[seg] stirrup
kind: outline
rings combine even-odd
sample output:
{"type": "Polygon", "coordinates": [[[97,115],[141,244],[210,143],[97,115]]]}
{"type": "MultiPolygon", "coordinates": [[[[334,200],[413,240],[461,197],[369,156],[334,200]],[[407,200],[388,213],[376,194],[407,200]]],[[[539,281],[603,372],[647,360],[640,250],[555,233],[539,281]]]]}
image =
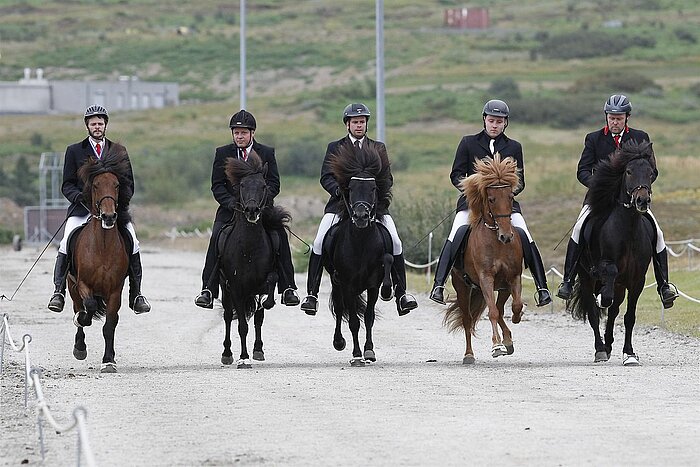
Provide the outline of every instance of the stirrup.
{"type": "Polygon", "coordinates": [[[546,288],[541,288],[536,291],[534,296],[536,304],[539,307],[547,305],[551,303],[552,303],[552,299],[548,289],[546,288]],[[546,294],[543,299],[541,303],[539,300],[539,296],[542,292],[546,292],[546,294]]]}
{"type": "Polygon", "coordinates": [[[150,312],[151,308],[150,304],[146,298],[146,297],[140,294],[134,298],[133,306],[133,310],[135,314],[140,314],[150,312]],[[143,304],[145,305],[145,309],[138,310],[137,303],[141,297],[142,300],[143,298],[143,304]]]}
{"type": "Polygon", "coordinates": [[[318,300],[317,296],[311,295],[310,294],[306,296],[301,304],[301,309],[308,315],[312,316],[316,314],[318,305],[318,300]]]}
{"type": "Polygon", "coordinates": [[[672,307],[675,299],[679,297],[679,293],[677,287],[672,282],[668,282],[665,284],[668,288],[673,294],[672,296],[665,299],[664,298],[660,287],[658,292],[659,294],[664,308],[667,309],[672,307]]]}
{"type": "Polygon", "coordinates": [[[62,312],[65,305],[65,293],[58,292],[54,292],[51,298],[47,307],[49,310],[58,313],[62,312]],[[54,299],[58,297],[56,296],[60,297],[60,307],[58,304],[54,304],[54,299]]]}

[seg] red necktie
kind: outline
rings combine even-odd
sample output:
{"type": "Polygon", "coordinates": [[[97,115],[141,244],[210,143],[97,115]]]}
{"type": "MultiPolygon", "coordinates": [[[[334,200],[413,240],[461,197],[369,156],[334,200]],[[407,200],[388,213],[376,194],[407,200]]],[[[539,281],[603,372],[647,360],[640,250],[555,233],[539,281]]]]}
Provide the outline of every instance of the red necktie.
{"type": "Polygon", "coordinates": [[[616,147],[620,148],[620,137],[622,137],[618,134],[619,135],[614,135],[614,139],[616,147]]]}
{"type": "Polygon", "coordinates": [[[97,143],[95,148],[98,158],[101,157],[101,151],[102,149],[100,143],[97,143]]]}
{"type": "Polygon", "coordinates": [[[247,158],[248,156],[245,148],[241,148],[241,158],[245,161],[247,161],[247,158]]]}

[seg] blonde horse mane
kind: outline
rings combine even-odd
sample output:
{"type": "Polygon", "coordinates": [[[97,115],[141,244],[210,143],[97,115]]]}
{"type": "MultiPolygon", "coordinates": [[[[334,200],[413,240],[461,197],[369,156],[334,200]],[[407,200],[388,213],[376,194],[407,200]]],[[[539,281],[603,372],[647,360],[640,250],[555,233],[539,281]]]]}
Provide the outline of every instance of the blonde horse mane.
{"type": "Polygon", "coordinates": [[[481,218],[489,212],[487,190],[488,186],[503,185],[510,186],[512,191],[516,191],[519,187],[520,183],[519,172],[516,161],[512,158],[508,157],[501,159],[501,155],[497,152],[494,156],[476,160],[474,164],[475,173],[461,180],[459,187],[465,195],[469,206],[469,224],[473,227],[478,224],[481,218]]]}

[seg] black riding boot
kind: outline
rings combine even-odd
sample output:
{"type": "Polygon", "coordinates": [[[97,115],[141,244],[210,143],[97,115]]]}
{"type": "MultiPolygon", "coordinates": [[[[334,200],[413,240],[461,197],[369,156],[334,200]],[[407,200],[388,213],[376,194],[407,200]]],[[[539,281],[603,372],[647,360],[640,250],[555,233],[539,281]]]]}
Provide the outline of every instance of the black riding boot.
{"type": "Polygon", "coordinates": [[[438,303],[445,305],[444,292],[444,286],[446,282],[460,248],[462,241],[469,233],[469,226],[462,226],[457,231],[454,238],[454,241],[446,240],[441,251],[435,273],[434,284],[430,295],[430,299],[438,303]]]}
{"type": "Polygon", "coordinates": [[[564,268],[564,275],[563,280],[558,289],[557,294],[558,297],[565,300],[569,300],[573,292],[573,285],[576,275],[576,266],[580,253],[580,245],[570,238],[567,247],[564,268]]]}
{"type": "Polygon", "coordinates": [[[677,287],[669,282],[668,261],[667,250],[666,248],[660,252],[653,255],[653,259],[654,273],[657,284],[657,290],[660,296],[664,309],[672,308],[674,300],[678,297],[677,287]]]}
{"type": "Polygon", "coordinates": [[[394,286],[397,308],[399,316],[407,315],[411,310],[416,309],[418,305],[415,299],[412,295],[406,293],[406,279],[405,262],[403,254],[393,256],[394,260],[392,266],[391,275],[394,286]]]}
{"type": "Polygon", "coordinates": [[[307,283],[307,295],[301,303],[301,308],[307,315],[315,315],[318,307],[318,295],[323,271],[322,256],[311,252],[309,260],[307,283]]]}
{"type": "Polygon", "coordinates": [[[536,305],[539,307],[546,305],[552,302],[552,300],[547,285],[546,274],[541,256],[535,242],[529,243],[530,253],[530,264],[528,265],[537,289],[536,296],[536,305]]]}
{"type": "Polygon", "coordinates": [[[145,313],[150,311],[151,307],[147,300],[141,293],[142,269],[140,257],[140,253],[138,252],[131,255],[129,267],[129,306],[137,314],[145,313]]]}
{"type": "Polygon", "coordinates": [[[62,253],[58,253],[55,265],[53,281],[55,288],[53,295],[48,304],[48,309],[57,313],[62,311],[65,303],[66,277],[68,270],[68,265],[69,263],[67,255],[62,253]]]}

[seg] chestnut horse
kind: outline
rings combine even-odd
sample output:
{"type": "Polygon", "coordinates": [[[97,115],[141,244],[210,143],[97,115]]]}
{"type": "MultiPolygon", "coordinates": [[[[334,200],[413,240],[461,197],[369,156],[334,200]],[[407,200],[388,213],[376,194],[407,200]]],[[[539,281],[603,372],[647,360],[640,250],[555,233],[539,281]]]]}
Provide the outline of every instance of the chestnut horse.
{"type": "Polygon", "coordinates": [[[122,291],[127,274],[129,258],[125,242],[117,226],[119,213],[119,226],[128,224],[128,210],[118,211],[119,206],[120,182],[125,181],[130,167],[125,147],[115,144],[102,159],[89,159],[77,172],[84,184],[83,195],[91,214],[89,221],[76,235],[71,243],[72,265],[66,280],[73,303],[75,324],[77,328],[73,353],[78,360],[86,359],[87,351],[83,327],[91,326],[93,318],[98,319],[105,317],[103,328],[105,347],[101,367],[102,373],[113,373],[117,371],[114,347],[114,335],[119,318],[118,314],[121,304],[122,291]]]}
{"type": "Polygon", "coordinates": [[[599,162],[596,166],[586,198],[591,211],[583,230],[582,254],[578,267],[578,277],[569,306],[574,317],[583,320],[588,320],[593,330],[595,350],[594,362],[608,361],[612,351],[614,323],[623,301],[627,298],[626,312],[624,316],[625,336],[623,351],[623,366],[639,366],[639,358],[632,348],[632,331],[635,323],[636,307],[644,286],[645,276],[653,254],[656,233],[652,221],[647,217],[651,203],[651,187],[654,180],[656,164],[651,142],[626,142],[606,160],[599,162]],[[607,321],[603,340],[599,328],[600,318],[607,309],[607,321]]]}
{"type": "Polygon", "coordinates": [[[515,191],[519,184],[517,164],[512,158],[501,159],[498,153],[493,158],[489,157],[475,161],[475,173],[465,178],[460,184],[469,204],[469,219],[470,233],[464,253],[464,270],[452,269],[452,282],[458,297],[445,312],[444,323],[451,332],[460,329],[465,330],[466,348],[462,364],[470,364],[475,362],[471,339],[477,323],[486,307],[492,327],[492,357],[512,354],[514,350],[511,332],[504,320],[504,305],[512,294],[512,323],[519,323],[523,312],[521,275],[523,259],[520,235],[515,235],[510,219],[515,191]],[[499,326],[503,333],[501,338],[499,326]]]}

